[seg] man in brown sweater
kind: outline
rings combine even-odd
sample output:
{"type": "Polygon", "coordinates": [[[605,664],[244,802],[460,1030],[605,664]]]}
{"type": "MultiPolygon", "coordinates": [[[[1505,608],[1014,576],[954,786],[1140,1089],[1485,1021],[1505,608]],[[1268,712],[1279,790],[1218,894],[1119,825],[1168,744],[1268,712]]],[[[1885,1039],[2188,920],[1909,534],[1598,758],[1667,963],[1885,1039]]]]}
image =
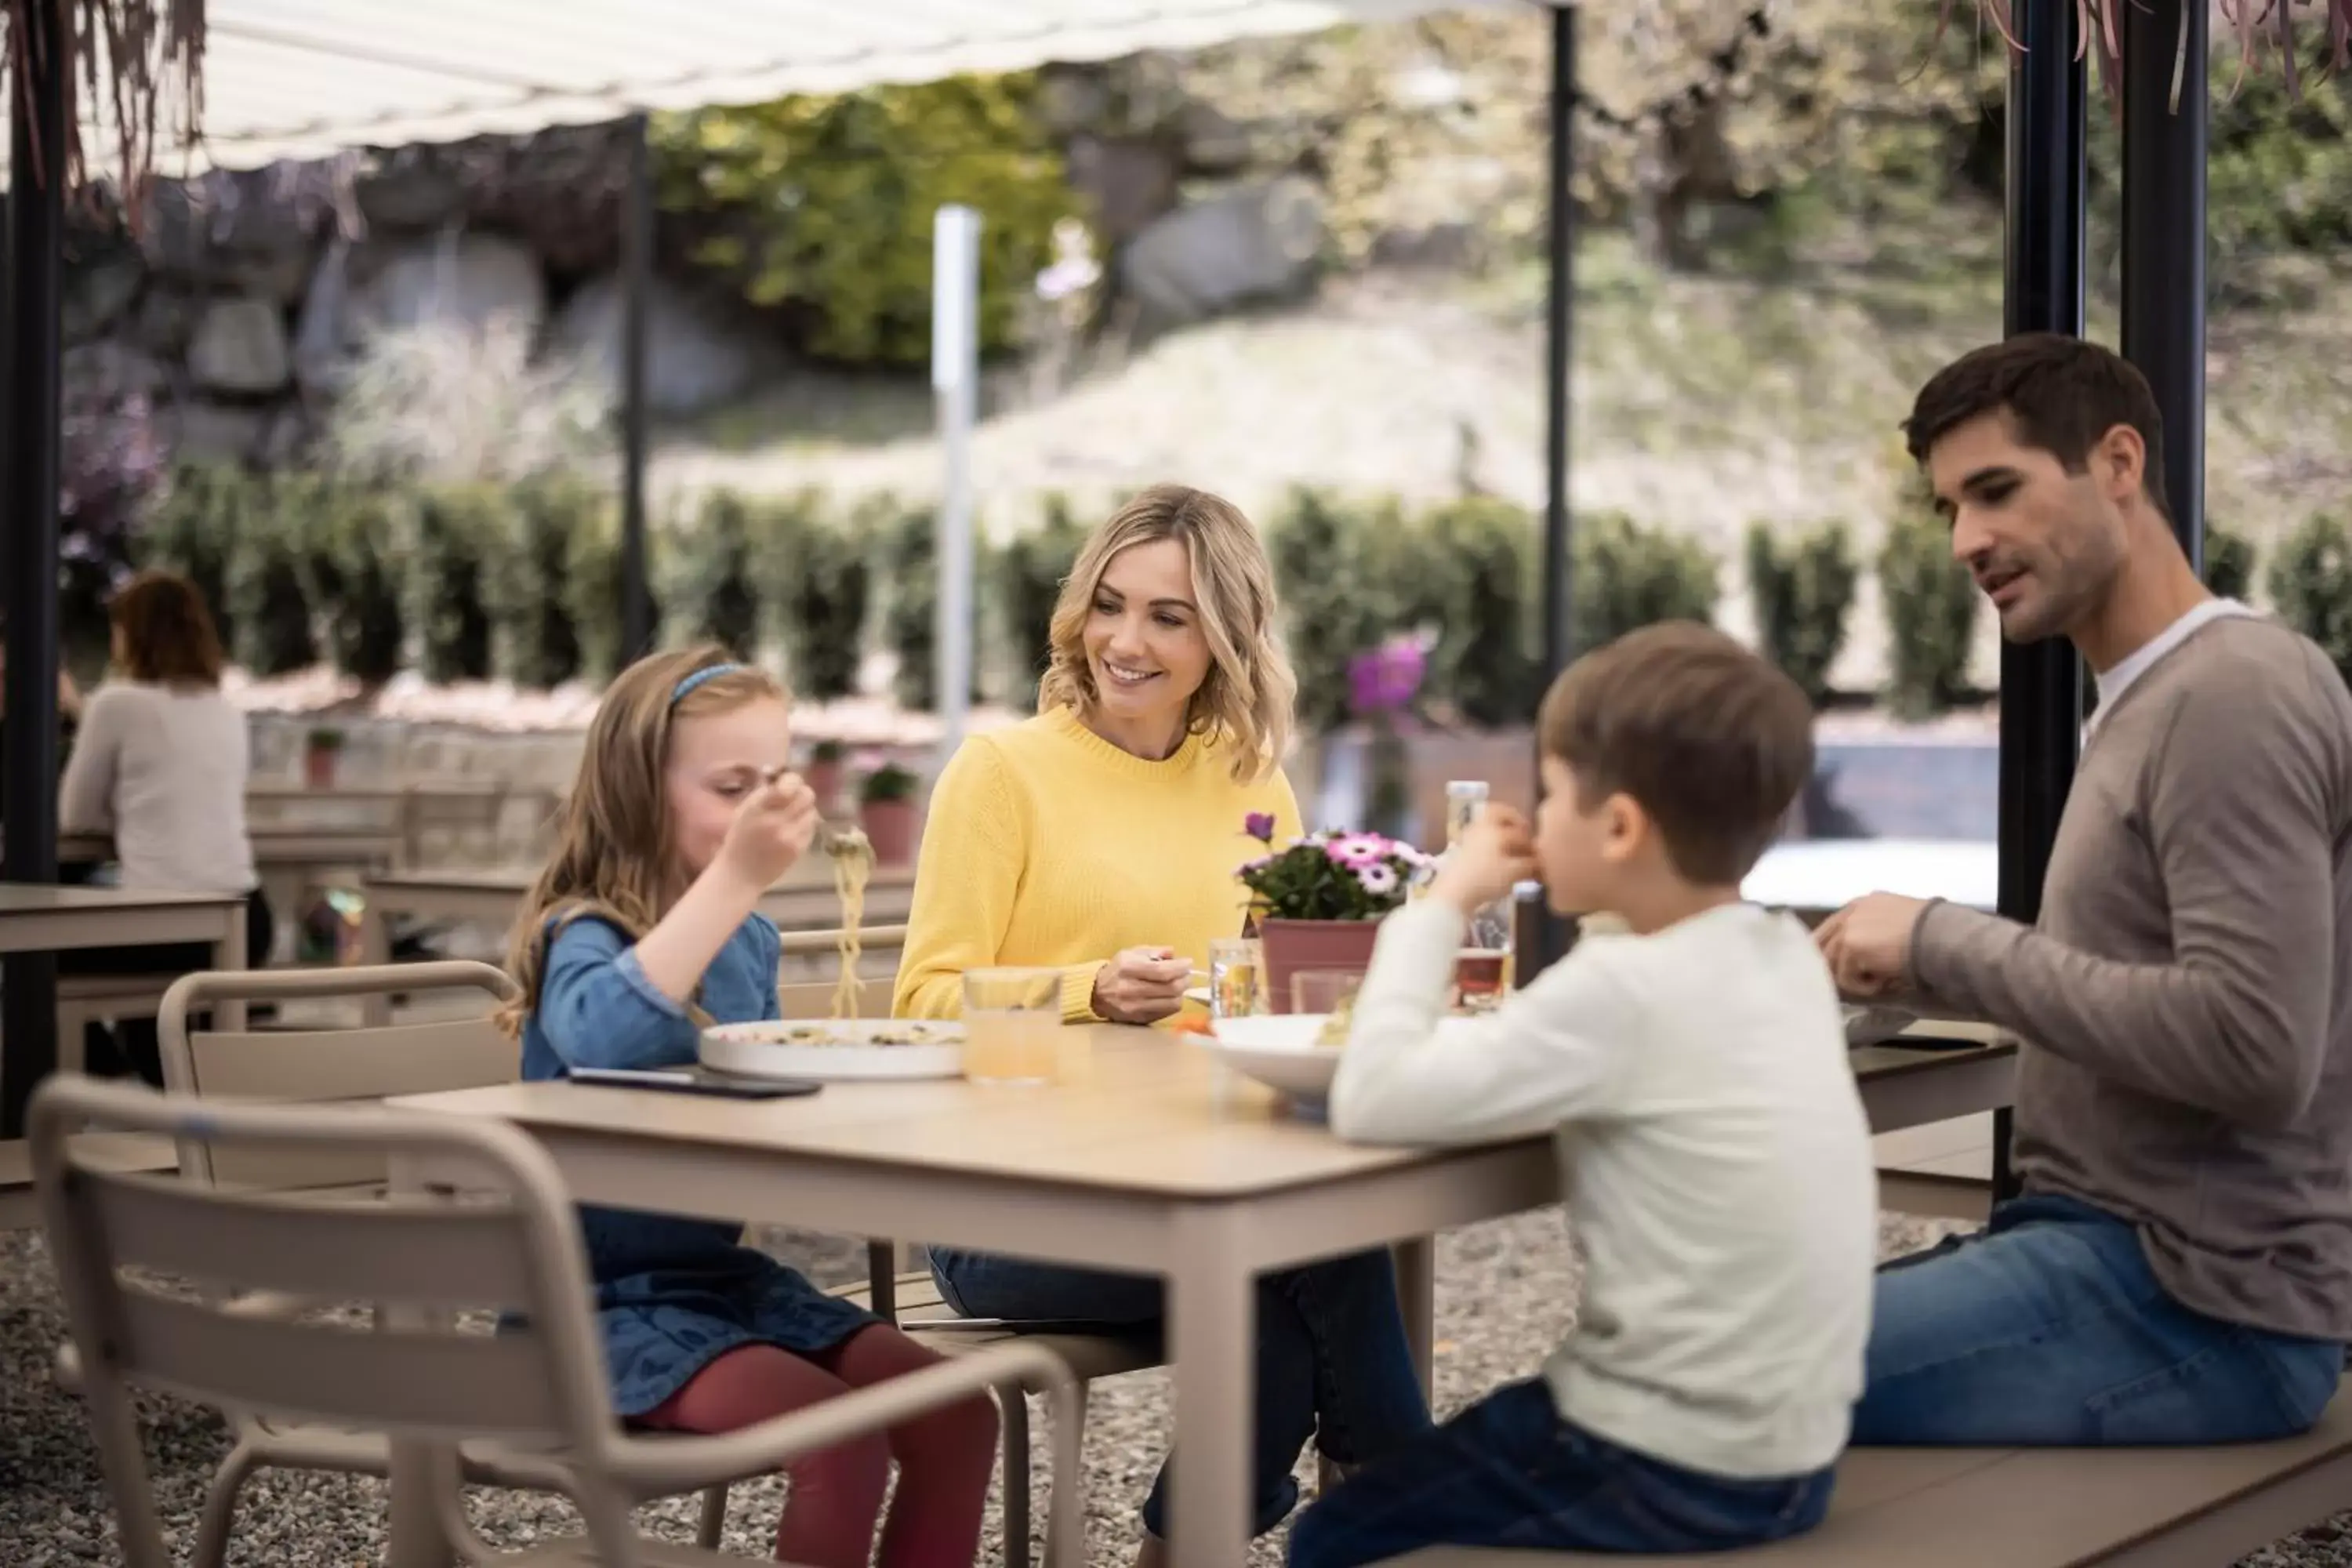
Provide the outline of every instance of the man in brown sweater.
{"type": "Polygon", "coordinates": [[[2034,928],[1947,903],[1871,894],[1830,919],[1818,939],[1844,991],[1862,997],[1907,992],[2012,1029],[2022,1038],[2014,1148],[2024,1195],[1998,1208],[1987,1229],[1881,1271],[1857,1444],[2202,1444],[2270,1437],[2307,1429],[2335,1393],[2352,1331],[2352,694],[2316,647],[2273,620],[2206,592],[2174,539],[2160,491],[2160,420],[2146,382],[2113,353],[2075,340],[2034,334],[1975,352],[1939,373],[1918,395],[1906,432],[1952,529],[1952,551],[1991,600],[2011,639],[2067,636],[2097,677],[2100,699],[2061,824],[2034,928]]]}

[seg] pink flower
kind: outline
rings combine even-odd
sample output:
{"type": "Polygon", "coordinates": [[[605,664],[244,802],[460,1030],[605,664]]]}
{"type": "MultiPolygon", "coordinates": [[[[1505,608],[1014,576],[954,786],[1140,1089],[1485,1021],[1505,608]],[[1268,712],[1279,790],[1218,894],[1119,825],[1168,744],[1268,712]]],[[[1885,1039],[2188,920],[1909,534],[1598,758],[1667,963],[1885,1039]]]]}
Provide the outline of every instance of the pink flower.
{"type": "Polygon", "coordinates": [[[1356,876],[1367,892],[1377,897],[1394,892],[1398,883],[1398,874],[1388,865],[1378,861],[1356,868],[1356,876]]]}
{"type": "Polygon", "coordinates": [[[1347,868],[1359,871],[1380,863],[1386,858],[1389,847],[1385,839],[1375,834],[1352,834],[1335,838],[1326,847],[1326,852],[1334,862],[1347,868]]]}

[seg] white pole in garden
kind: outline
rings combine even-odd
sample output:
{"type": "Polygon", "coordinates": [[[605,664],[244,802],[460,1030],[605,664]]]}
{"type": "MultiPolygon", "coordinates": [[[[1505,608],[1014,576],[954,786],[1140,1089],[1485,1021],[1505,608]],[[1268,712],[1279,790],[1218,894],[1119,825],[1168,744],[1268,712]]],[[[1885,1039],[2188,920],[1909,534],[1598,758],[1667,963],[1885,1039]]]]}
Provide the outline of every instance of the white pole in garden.
{"type": "Polygon", "coordinates": [[[977,398],[979,253],[981,215],[971,207],[949,204],[935,214],[932,380],[937,398],[946,470],[936,550],[936,699],[941,721],[940,761],[942,764],[961,740],[968,714],[974,649],[974,534],[970,450],[977,398]]]}

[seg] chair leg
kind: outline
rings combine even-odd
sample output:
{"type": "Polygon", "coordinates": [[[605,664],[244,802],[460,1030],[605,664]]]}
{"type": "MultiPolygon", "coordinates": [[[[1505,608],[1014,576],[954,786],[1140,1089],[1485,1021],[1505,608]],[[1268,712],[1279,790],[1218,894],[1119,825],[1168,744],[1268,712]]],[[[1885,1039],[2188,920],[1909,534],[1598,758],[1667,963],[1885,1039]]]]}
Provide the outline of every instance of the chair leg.
{"type": "Polygon", "coordinates": [[[237,1497],[254,1468],[255,1456],[247,1445],[240,1442],[224,1461],[207,1490],[190,1561],[190,1568],[223,1568],[237,1497]]]}
{"type": "Polygon", "coordinates": [[[1026,1392],[1016,1386],[1000,1391],[1003,1440],[1004,1568],[1030,1568],[1032,1562],[1031,1437],[1026,1392]]]}
{"type": "Polygon", "coordinates": [[[705,1489],[701,1495],[702,1502],[697,1533],[697,1546],[705,1551],[715,1552],[719,1548],[724,1524],[729,1494],[728,1485],[720,1484],[705,1489]]]}

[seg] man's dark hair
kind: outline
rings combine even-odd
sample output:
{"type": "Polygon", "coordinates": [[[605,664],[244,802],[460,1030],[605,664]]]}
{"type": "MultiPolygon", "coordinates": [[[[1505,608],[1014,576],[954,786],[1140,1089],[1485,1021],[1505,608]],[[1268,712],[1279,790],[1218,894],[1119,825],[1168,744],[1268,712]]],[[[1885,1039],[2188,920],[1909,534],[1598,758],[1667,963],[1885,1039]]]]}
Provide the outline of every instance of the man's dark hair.
{"type": "Polygon", "coordinates": [[[2079,339],[2053,333],[2025,333],[1971,352],[1937,373],[1920,391],[1904,429],[1912,459],[1923,465],[1933,444],[1957,427],[1990,412],[2007,410],[2023,444],[2051,453],[2070,474],[2085,472],[2091,449],[2116,425],[2130,426],[2145,445],[2144,489],[2160,514],[2170,517],[2164,493],[2161,416],[2148,384],[2137,367],[2110,350],[2079,339]]]}

